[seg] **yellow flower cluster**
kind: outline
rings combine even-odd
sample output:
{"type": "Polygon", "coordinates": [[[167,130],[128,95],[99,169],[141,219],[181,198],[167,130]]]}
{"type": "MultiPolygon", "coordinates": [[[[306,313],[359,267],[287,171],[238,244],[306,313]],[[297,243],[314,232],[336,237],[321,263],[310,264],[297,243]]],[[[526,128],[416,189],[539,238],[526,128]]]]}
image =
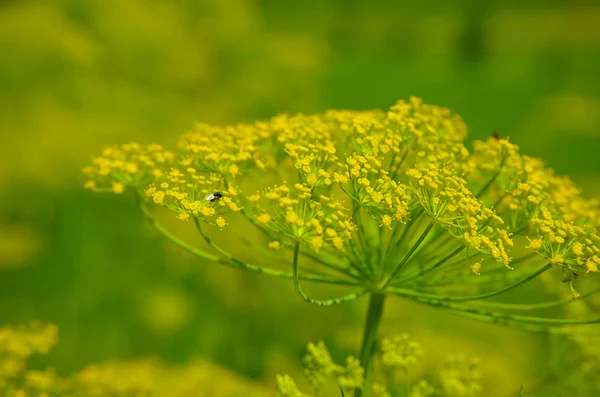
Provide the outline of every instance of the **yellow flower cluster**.
{"type": "Polygon", "coordinates": [[[262,195],[258,194],[253,195],[248,198],[256,212],[254,216],[257,223],[268,232],[276,236],[286,244],[290,241],[304,241],[317,251],[323,247],[331,247],[337,250],[344,250],[346,242],[350,238],[355,227],[341,201],[325,195],[314,197],[314,189],[306,184],[297,183],[293,188],[283,185],[268,188],[262,195]],[[260,201],[267,201],[268,210],[260,205],[260,201]]]}
{"type": "Polygon", "coordinates": [[[491,136],[485,141],[477,140],[473,142],[473,151],[464,167],[466,172],[470,173],[469,178],[478,178],[486,180],[494,174],[500,172],[513,173],[518,172],[524,169],[521,157],[518,152],[518,146],[512,143],[507,139],[497,136],[491,136]]]}
{"type": "Polygon", "coordinates": [[[203,124],[198,124],[193,131],[184,134],[177,144],[187,164],[200,172],[211,172],[234,177],[249,168],[255,168],[264,169],[268,162],[266,152],[262,150],[263,146],[272,135],[272,131],[264,126],[264,123],[257,123],[253,125],[243,124],[222,127],[203,124]]]}
{"type": "Polygon", "coordinates": [[[391,107],[387,115],[390,120],[398,129],[402,131],[415,142],[436,141],[450,141],[461,142],[466,138],[467,132],[466,125],[460,116],[454,113],[447,108],[441,107],[434,105],[424,104],[421,99],[412,96],[409,101],[399,100],[395,105],[391,107]]]}
{"type": "MultiPolygon", "coordinates": [[[[317,395],[326,387],[328,381],[332,381],[348,395],[358,389],[367,397],[390,397],[386,387],[378,383],[373,383],[366,387],[363,377],[364,373],[358,361],[352,357],[348,358],[344,367],[335,363],[323,342],[314,343],[309,343],[304,361],[304,370],[305,376],[317,395]]],[[[432,376],[418,380],[411,385],[407,385],[406,390],[410,390],[409,397],[432,397],[437,396],[460,397],[472,397],[479,396],[482,390],[481,373],[478,367],[478,360],[458,354],[449,356],[432,376]]],[[[398,388],[396,383],[397,379],[389,376],[393,373],[390,369],[401,369],[404,376],[423,354],[420,344],[410,339],[408,335],[404,334],[397,337],[383,339],[379,354],[382,364],[389,369],[379,368],[378,372],[387,373],[388,387],[398,388]]],[[[276,381],[277,393],[278,397],[312,397],[314,394],[306,394],[300,391],[295,381],[288,375],[278,375],[276,381]]]]}
{"type": "MultiPolygon", "coordinates": [[[[328,379],[333,378],[338,386],[344,394],[349,393],[354,393],[355,390],[362,389],[364,385],[364,371],[357,359],[351,356],[347,357],[345,366],[339,365],[334,362],[329,352],[323,342],[319,342],[315,344],[309,343],[307,349],[307,354],[304,359],[304,372],[307,379],[318,395],[328,379]]],[[[312,397],[299,391],[294,380],[288,375],[278,375],[276,381],[277,396],[282,397],[312,397]]]]}
{"type": "Polygon", "coordinates": [[[122,194],[128,187],[137,188],[144,187],[156,177],[162,175],[164,167],[172,163],[175,157],[173,153],[165,150],[161,145],[153,144],[144,146],[136,143],[131,143],[118,146],[110,146],[104,149],[101,156],[94,158],[90,166],[85,167],[82,171],[86,181],[84,187],[97,191],[111,191],[117,194],[122,194]]]}
{"type": "Polygon", "coordinates": [[[424,379],[421,379],[418,383],[413,386],[408,396],[409,397],[433,397],[439,395],[438,390],[424,379]]]}
{"type": "Polygon", "coordinates": [[[423,352],[420,343],[417,342],[411,339],[408,334],[404,334],[391,338],[385,338],[381,341],[382,363],[389,367],[394,367],[405,370],[412,365],[422,356],[423,352]]]}
{"type": "Polygon", "coordinates": [[[179,397],[188,396],[233,397],[241,395],[255,397],[264,397],[271,394],[268,389],[218,366],[205,361],[193,361],[182,366],[168,367],[154,359],[141,359],[132,361],[118,362],[109,362],[101,364],[88,366],[72,377],[71,382],[76,396],[96,397],[117,396],[179,397]]]}
{"type": "Polygon", "coordinates": [[[363,387],[363,378],[364,372],[358,360],[350,355],[347,359],[345,366],[341,366],[334,363],[329,352],[322,341],[315,344],[309,343],[307,348],[308,352],[304,359],[304,369],[305,375],[310,384],[318,391],[329,377],[334,376],[340,388],[346,392],[352,392],[363,387]]]}
{"type": "Polygon", "coordinates": [[[481,201],[474,197],[470,190],[466,186],[466,181],[454,174],[452,169],[439,169],[432,165],[426,168],[408,170],[407,174],[412,180],[410,186],[425,212],[435,221],[439,223],[457,238],[462,238],[468,246],[508,266],[510,260],[506,249],[514,244],[507,230],[501,226],[505,223],[493,210],[485,206],[481,201]]]}
{"type": "Polygon", "coordinates": [[[27,387],[36,390],[41,393],[45,392],[53,377],[53,372],[32,371],[27,369],[27,359],[36,354],[47,354],[58,341],[58,330],[56,326],[39,322],[35,322],[28,326],[5,326],[0,329],[0,390],[8,390],[10,385],[16,392],[27,387]]]}
{"type": "Polygon", "coordinates": [[[577,277],[579,272],[598,272],[600,267],[600,239],[595,230],[589,232],[582,227],[557,219],[553,219],[552,214],[547,208],[542,207],[540,216],[532,220],[532,225],[537,234],[537,238],[531,239],[528,247],[534,250],[555,265],[562,267],[568,279],[572,277],[577,277]]]}
{"type": "Polygon", "coordinates": [[[455,355],[449,357],[443,365],[439,372],[439,378],[441,382],[441,388],[444,396],[455,397],[475,397],[482,391],[481,378],[481,373],[478,367],[479,363],[478,359],[469,358],[463,355],[455,355]]]}
{"type": "Polygon", "coordinates": [[[276,118],[272,128],[278,142],[287,156],[285,163],[289,162],[297,171],[301,179],[300,181],[313,188],[321,186],[330,186],[332,182],[332,175],[331,171],[337,160],[333,132],[328,124],[320,117],[299,115],[294,117],[276,118]]]}
{"type": "Polygon", "coordinates": [[[368,154],[362,155],[355,153],[346,159],[345,171],[342,175],[344,179],[338,178],[340,182],[349,182],[352,194],[360,207],[364,208],[371,217],[380,220],[382,226],[390,228],[393,221],[404,222],[408,216],[411,197],[406,186],[395,181],[391,178],[381,162],[376,156],[368,154]]]}
{"type": "Polygon", "coordinates": [[[481,196],[494,204],[496,212],[506,223],[511,234],[518,235],[528,234],[529,243],[526,247],[534,250],[544,258],[553,264],[564,268],[565,276],[570,279],[580,272],[598,271],[600,264],[600,251],[596,229],[599,225],[600,204],[597,200],[584,198],[581,193],[568,178],[555,175],[554,171],[544,166],[541,160],[518,154],[519,148],[504,138],[491,137],[485,142],[474,142],[474,152],[467,165],[470,185],[478,187],[481,196]]]}
{"type": "Polygon", "coordinates": [[[182,169],[174,167],[155,178],[155,182],[151,184],[145,191],[146,198],[151,198],[154,203],[165,207],[178,213],[178,219],[187,220],[193,218],[205,218],[217,216],[218,226],[224,225],[224,219],[220,216],[226,212],[242,210],[239,203],[235,198],[238,194],[236,189],[230,185],[226,190],[222,177],[217,174],[201,175],[195,168],[189,167],[182,169]]]}
{"type": "Polygon", "coordinates": [[[439,370],[434,380],[430,381],[422,379],[413,385],[408,397],[433,397],[437,396],[458,397],[474,397],[479,396],[482,390],[481,377],[481,372],[479,371],[477,359],[468,358],[463,355],[454,355],[448,357],[439,370]]]}
{"type": "Polygon", "coordinates": [[[56,396],[85,397],[180,397],[188,396],[211,397],[235,397],[239,396],[260,397],[272,395],[267,388],[205,361],[194,361],[181,366],[167,366],[154,359],[141,359],[90,365],[78,372],[66,377],[58,377],[53,369],[41,370],[27,369],[27,359],[34,354],[47,354],[58,339],[58,330],[56,326],[39,323],[26,327],[5,326],[0,328],[0,394],[7,397],[52,397],[56,396]]]}

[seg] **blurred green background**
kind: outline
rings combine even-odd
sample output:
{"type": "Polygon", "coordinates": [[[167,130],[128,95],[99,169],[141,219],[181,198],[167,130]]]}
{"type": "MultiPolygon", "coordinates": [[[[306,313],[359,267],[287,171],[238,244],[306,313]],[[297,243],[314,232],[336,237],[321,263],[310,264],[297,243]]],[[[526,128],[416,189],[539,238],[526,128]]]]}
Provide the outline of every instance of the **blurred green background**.
{"type": "MultiPolygon", "coordinates": [[[[561,174],[569,174],[591,196],[600,194],[600,4],[595,0],[562,1],[538,0],[477,1],[311,0],[292,2],[273,0],[47,0],[43,1],[3,0],[0,9],[0,323],[25,322],[36,318],[59,324],[62,343],[38,364],[52,364],[63,374],[93,362],[153,354],[171,362],[181,362],[198,355],[254,378],[271,382],[275,372],[296,372],[306,342],[325,338],[336,357],[357,351],[366,302],[331,308],[314,308],[297,299],[289,283],[203,264],[157,239],[126,198],[92,194],[81,189],[80,169],[107,144],[134,140],[169,145],[195,122],[229,123],[264,118],[283,112],[319,112],[331,108],[386,108],[399,99],[414,95],[457,111],[468,123],[471,139],[484,138],[494,131],[510,137],[525,153],[541,157],[561,174]]],[[[433,310],[421,309],[417,317],[409,304],[397,300],[388,306],[383,333],[394,334],[407,331],[423,343],[430,362],[458,350],[483,357],[485,383],[501,397],[543,374],[548,361],[548,338],[460,319],[433,310]]],[[[174,222],[184,235],[189,230],[174,222]]]]}

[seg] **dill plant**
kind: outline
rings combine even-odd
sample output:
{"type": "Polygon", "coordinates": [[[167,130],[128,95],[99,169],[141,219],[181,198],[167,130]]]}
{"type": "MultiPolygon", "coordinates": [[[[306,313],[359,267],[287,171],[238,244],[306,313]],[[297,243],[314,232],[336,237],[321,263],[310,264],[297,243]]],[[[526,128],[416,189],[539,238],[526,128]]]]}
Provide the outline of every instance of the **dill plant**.
{"type": "MultiPolygon", "coordinates": [[[[133,194],[143,214],[163,237],[202,260],[292,280],[297,294],[308,303],[325,307],[364,298],[369,301],[359,359],[348,363],[361,380],[349,384],[357,396],[374,391],[372,376],[373,356],[378,347],[379,327],[386,302],[391,297],[401,297],[472,318],[533,331],[570,333],[573,326],[600,323],[600,318],[544,317],[517,312],[557,307],[598,292],[584,283],[600,266],[600,246],[596,228],[600,223],[599,201],[584,198],[578,188],[566,177],[558,176],[540,160],[520,153],[518,146],[495,134],[484,141],[474,141],[470,150],[464,145],[468,134],[462,118],[448,109],[426,104],[416,98],[398,102],[387,111],[331,111],[315,115],[282,115],[256,123],[219,126],[200,124],[180,138],[173,151],[156,144],[144,145],[134,143],[108,147],[83,170],[89,190],[133,194]],[[230,246],[217,245],[211,237],[239,215],[265,237],[263,245],[288,261],[286,268],[264,266],[268,259],[256,264],[232,254],[236,228],[227,229],[230,246]],[[568,291],[568,296],[542,302],[506,303],[493,299],[527,284],[539,277],[550,287],[568,291]],[[156,219],[154,207],[165,207],[181,220],[192,223],[211,251],[186,243],[168,230],[156,219]],[[303,283],[334,284],[348,289],[348,293],[324,299],[305,293],[303,283]]],[[[286,377],[279,379],[282,390],[293,389],[286,377]]],[[[324,374],[341,373],[338,367],[328,366],[324,374]]]]}

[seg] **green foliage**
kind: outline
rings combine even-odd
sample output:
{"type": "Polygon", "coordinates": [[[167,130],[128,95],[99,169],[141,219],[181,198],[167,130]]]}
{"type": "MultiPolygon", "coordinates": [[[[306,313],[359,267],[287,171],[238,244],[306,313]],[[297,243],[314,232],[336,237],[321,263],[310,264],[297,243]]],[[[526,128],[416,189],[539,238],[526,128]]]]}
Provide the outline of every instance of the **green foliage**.
{"type": "MultiPolygon", "coordinates": [[[[415,94],[458,111],[468,122],[471,139],[486,139],[495,129],[525,152],[545,159],[548,166],[572,177],[590,198],[600,193],[598,151],[600,124],[598,117],[600,56],[597,31],[599,16],[594,1],[559,4],[542,0],[497,2],[465,1],[458,2],[330,1],[289,2],[248,0],[182,1],[177,2],[48,0],[42,1],[4,1],[0,7],[0,132],[0,321],[17,324],[41,318],[59,324],[62,342],[46,356],[33,357],[31,369],[57,368],[57,374],[73,373],[92,363],[143,356],[158,356],[170,367],[198,355],[254,378],[271,381],[279,371],[290,372],[298,380],[298,351],[309,340],[325,339],[335,358],[359,353],[360,332],[356,324],[364,318],[362,302],[330,308],[304,307],[282,281],[215,266],[176,250],[171,244],[158,240],[124,199],[106,200],[80,191],[79,168],[107,142],[173,142],[172,134],[187,130],[195,122],[227,123],[267,118],[282,112],[321,112],[328,108],[370,109],[387,107],[397,99],[415,94]]],[[[543,334],[528,334],[450,315],[447,301],[443,311],[433,311],[412,301],[395,299],[386,303],[382,332],[390,336],[406,330],[427,345],[427,372],[448,355],[459,351],[482,357],[482,384],[500,397],[517,395],[514,385],[524,384],[525,396],[598,395],[590,349],[598,344],[588,336],[576,346],[558,347],[543,334]],[[574,358],[554,353],[564,349],[574,358]]],[[[568,275],[548,271],[539,277],[550,289],[530,283],[521,289],[471,305],[486,313],[468,313],[475,316],[512,313],[561,318],[573,307],[567,281],[555,295],[553,282],[568,275]]],[[[290,272],[288,253],[274,250],[239,221],[230,220],[223,232],[209,233],[214,244],[232,249],[242,259],[290,272]],[[232,245],[231,230],[244,237],[232,245]]],[[[189,225],[158,213],[158,220],[186,243],[209,250],[189,225]]],[[[326,298],[347,292],[341,288],[300,283],[308,296],[326,298]]],[[[444,296],[476,294],[477,286],[458,283],[444,296]]],[[[501,286],[504,274],[491,274],[484,263],[480,279],[501,286]]],[[[572,319],[597,317],[592,305],[582,313],[569,313],[572,319]]],[[[577,288],[586,306],[593,290],[583,286],[577,288]]],[[[312,260],[304,259],[299,270],[312,269],[312,260]]],[[[583,273],[575,282],[586,283],[583,273]]],[[[470,270],[463,279],[474,280],[470,270]]]]}

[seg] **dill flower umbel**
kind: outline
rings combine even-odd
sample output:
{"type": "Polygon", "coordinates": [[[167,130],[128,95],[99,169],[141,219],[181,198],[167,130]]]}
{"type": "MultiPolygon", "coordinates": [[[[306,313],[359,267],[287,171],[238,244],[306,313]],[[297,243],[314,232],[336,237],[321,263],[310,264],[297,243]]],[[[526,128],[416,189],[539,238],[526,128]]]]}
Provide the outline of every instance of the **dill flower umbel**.
{"type": "MultiPolygon", "coordinates": [[[[333,110],[317,115],[279,115],[269,120],[226,126],[199,125],[182,136],[172,152],[158,145],[131,144],[108,148],[84,170],[85,186],[96,191],[129,192],[158,233],[202,260],[291,279],[299,296],[311,304],[326,306],[353,300],[367,294],[371,298],[359,360],[368,382],[385,296],[394,295],[441,308],[463,316],[534,331],[565,332],[563,326],[599,323],[600,318],[565,319],[516,314],[516,310],[535,310],[570,303],[564,299],[525,305],[488,301],[543,276],[555,285],[565,286],[573,299],[586,293],[600,267],[600,203],[588,198],[567,178],[546,167],[541,160],[521,154],[517,145],[496,134],[466,147],[467,129],[461,117],[446,108],[425,104],[418,98],[398,102],[387,111],[359,111],[333,110]],[[282,258],[286,249],[291,257],[288,268],[248,262],[232,254],[229,246],[218,246],[210,237],[213,231],[225,230],[233,243],[237,232],[227,225],[240,215],[265,238],[260,243],[282,258]],[[151,207],[164,207],[182,221],[192,221],[212,252],[205,251],[180,240],[157,221],[151,207]],[[301,286],[305,281],[347,286],[348,293],[329,299],[318,299],[305,293],[301,286]]],[[[290,382],[281,389],[293,390],[290,382]]]]}

